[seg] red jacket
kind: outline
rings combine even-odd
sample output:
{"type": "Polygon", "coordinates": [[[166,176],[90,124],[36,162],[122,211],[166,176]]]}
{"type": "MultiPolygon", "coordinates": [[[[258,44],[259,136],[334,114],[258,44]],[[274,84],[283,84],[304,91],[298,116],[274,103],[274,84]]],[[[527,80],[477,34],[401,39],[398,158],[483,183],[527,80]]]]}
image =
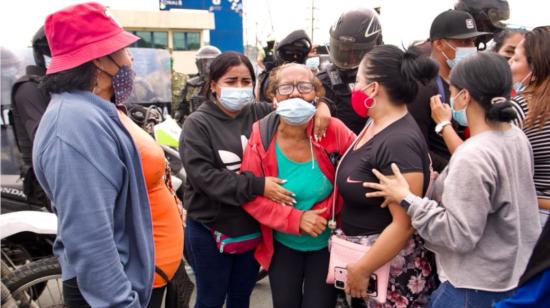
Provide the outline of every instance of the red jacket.
{"type": "MultiPolygon", "coordinates": [[[[304,212],[293,207],[282,205],[262,196],[258,196],[243,207],[248,213],[261,223],[262,241],[258,246],[255,253],[255,257],[264,269],[268,269],[274,252],[273,243],[273,229],[282,232],[293,234],[300,234],[299,228],[301,216],[304,212]]],[[[327,219],[331,218],[332,203],[336,201],[336,214],[341,210],[342,198],[338,197],[334,200],[335,196],[339,196],[335,184],[335,164],[355,139],[355,134],[350,130],[338,119],[332,118],[327,129],[325,137],[319,142],[315,142],[312,133],[313,120],[307,129],[312,142],[316,161],[324,175],[330,180],[334,187],[333,193],[326,199],[314,205],[312,209],[328,209],[320,215],[327,219]]],[[[273,113],[263,119],[254,123],[251,135],[243,156],[241,170],[251,172],[257,176],[278,177],[278,167],[275,149],[275,143],[279,117],[273,113]]]]}

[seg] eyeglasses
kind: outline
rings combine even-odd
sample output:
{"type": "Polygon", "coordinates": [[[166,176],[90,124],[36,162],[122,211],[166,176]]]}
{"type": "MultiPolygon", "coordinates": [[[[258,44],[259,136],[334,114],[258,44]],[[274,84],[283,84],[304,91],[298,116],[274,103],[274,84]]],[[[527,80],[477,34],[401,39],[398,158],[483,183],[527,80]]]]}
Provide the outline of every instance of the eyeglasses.
{"type": "Polygon", "coordinates": [[[289,95],[295,90],[293,89],[297,89],[300,94],[307,94],[313,91],[314,87],[313,83],[309,82],[299,82],[296,84],[283,84],[276,86],[276,90],[279,95],[289,95]]]}

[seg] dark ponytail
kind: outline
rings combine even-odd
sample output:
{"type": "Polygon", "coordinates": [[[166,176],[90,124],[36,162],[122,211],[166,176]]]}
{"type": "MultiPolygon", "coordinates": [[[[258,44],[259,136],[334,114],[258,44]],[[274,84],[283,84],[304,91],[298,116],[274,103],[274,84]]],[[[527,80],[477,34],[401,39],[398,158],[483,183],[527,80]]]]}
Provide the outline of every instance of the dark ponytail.
{"type": "Polygon", "coordinates": [[[490,121],[497,122],[509,122],[517,118],[517,114],[512,104],[509,99],[502,97],[496,97],[492,99],[492,104],[486,112],[486,119],[490,121]]]}
{"type": "Polygon", "coordinates": [[[393,45],[377,46],[366,55],[366,61],[363,61],[365,66],[361,69],[359,73],[366,74],[365,79],[371,82],[378,82],[385,87],[391,101],[395,104],[408,104],[414,100],[418,92],[418,83],[426,84],[436,77],[439,69],[437,63],[425,56],[421,55],[418,49],[412,47],[404,51],[393,45]]]}
{"type": "Polygon", "coordinates": [[[450,83],[458,89],[466,89],[470,95],[485,111],[485,116],[488,121],[499,122],[508,122],[518,117],[509,99],[512,85],[512,77],[510,67],[506,60],[497,54],[491,53],[477,53],[461,61],[451,72],[450,83]]]}
{"type": "Polygon", "coordinates": [[[411,47],[404,52],[401,67],[401,74],[407,79],[411,82],[421,82],[424,86],[437,76],[439,69],[437,63],[432,60],[428,57],[422,55],[419,50],[415,47],[411,47]]]}

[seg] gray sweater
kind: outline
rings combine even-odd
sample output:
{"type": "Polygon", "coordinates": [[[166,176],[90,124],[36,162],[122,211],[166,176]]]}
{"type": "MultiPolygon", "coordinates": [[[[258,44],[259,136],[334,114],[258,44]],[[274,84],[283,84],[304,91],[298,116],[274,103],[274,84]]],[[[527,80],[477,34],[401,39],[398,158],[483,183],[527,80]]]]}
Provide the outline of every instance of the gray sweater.
{"type": "Polygon", "coordinates": [[[488,131],[472,137],[459,147],[453,155],[448,165],[435,182],[431,200],[417,198],[410,207],[408,211],[414,227],[426,242],[426,247],[436,253],[438,265],[452,285],[456,287],[498,292],[511,290],[516,287],[520,277],[526,266],[540,232],[536,192],[533,180],[533,162],[531,149],[528,140],[520,129],[514,127],[504,132],[488,131]]]}

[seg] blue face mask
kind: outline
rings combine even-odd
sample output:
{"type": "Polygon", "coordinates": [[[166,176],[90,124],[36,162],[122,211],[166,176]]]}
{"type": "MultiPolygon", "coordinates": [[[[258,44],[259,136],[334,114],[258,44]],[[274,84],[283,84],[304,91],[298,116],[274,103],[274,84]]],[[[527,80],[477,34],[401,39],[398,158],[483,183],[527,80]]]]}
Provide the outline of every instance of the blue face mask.
{"type": "Polygon", "coordinates": [[[454,50],[455,50],[455,58],[453,59],[449,59],[446,54],[442,52],[442,53],[446,59],[446,61],[448,65],[451,69],[457,65],[460,62],[467,57],[478,52],[476,47],[455,47],[448,43],[448,42],[444,41],[448,46],[454,50]]]}
{"type": "Polygon", "coordinates": [[[320,58],[318,57],[311,57],[307,59],[305,64],[308,68],[313,69],[318,69],[320,64],[320,58]]]}
{"type": "Polygon", "coordinates": [[[292,98],[279,102],[276,112],[284,121],[291,125],[297,126],[305,124],[312,118],[316,111],[315,105],[314,107],[313,104],[306,101],[300,98],[292,98]]]}
{"type": "Polygon", "coordinates": [[[225,87],[221,87],[221,92],[219,96],[219,100],[222,106],[231,112],[236,112],[242,110],[246,106],[250,104],[254,101],[254,96],[252,87],[240,88],[225,87]]]}
{"type": "Polygon", "coordinates": [[[513,84],[513,88],[516,93],[516,94],[520,94],[526,87],[527,86],[523,83],[531,76],[531,72],[530,72],[520,81],[516,82],[513,84]]]}
{"type": "Polygon", "coordinates": [[[519,94],[525,89],[525,85],[521,82],[516,82],[513,84],[513,88],[516,94],[519,94]]]}
{"type": "Polygon", "coordinates": [[[450,98],[450,102],[452,114],[452,118],[460,125],[466,127],[468,126],[468,124],[466,112],[467,107],[461,110],[457,110],[454,108],[456,99],[460,94],[463,91],[459,91],[456,96],[450,98]]]}

